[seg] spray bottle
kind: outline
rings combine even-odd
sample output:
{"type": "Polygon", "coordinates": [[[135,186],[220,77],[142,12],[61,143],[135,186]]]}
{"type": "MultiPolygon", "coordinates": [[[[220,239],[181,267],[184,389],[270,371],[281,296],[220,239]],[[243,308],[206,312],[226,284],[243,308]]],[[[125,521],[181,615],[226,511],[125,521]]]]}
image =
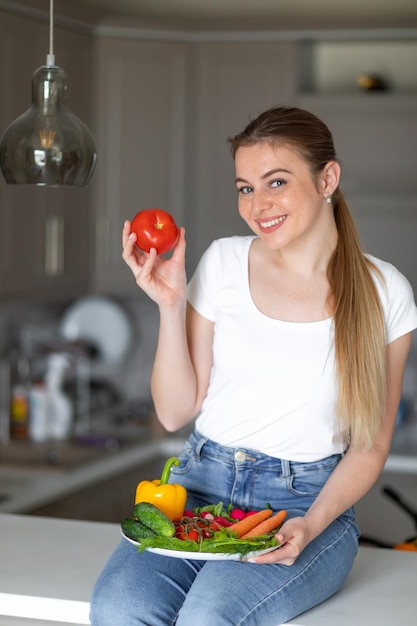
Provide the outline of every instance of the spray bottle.
{"type": "Polygon", "coordinates": [[[63,387],[66,369],[69,367],[69,360],[67,355],[63,353],[53,353],[48,357],[46,375],[45,379],[48,398],[48,423],[50,431],[50,439],[63,440],[69,437],[71,430],[73,418],[73,414],[71,402],[64,392],[63,387]]]}

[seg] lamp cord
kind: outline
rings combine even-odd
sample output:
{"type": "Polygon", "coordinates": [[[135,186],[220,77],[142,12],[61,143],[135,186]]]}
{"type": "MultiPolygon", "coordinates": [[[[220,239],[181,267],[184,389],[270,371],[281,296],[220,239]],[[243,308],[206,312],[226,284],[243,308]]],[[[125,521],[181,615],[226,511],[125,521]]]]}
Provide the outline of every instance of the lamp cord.
{"type": "Polygon", "coordinates": [[[53,38],[54,24],[53,13],[54,15],[54,5],[53,0],[50,0],[50,14],[49,37],[49,52],[47,56],[47,63],[46,63],[48,67],[55,66],[55,57],[53,48],[54,44],[53,38]]]}

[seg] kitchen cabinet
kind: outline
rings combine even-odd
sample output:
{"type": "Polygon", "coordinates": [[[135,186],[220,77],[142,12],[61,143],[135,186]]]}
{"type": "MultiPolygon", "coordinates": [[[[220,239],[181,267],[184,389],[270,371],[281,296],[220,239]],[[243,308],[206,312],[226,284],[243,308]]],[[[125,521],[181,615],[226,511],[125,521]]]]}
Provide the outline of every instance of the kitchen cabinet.
{"type": "Polygon", "coordinates": [[[75,296],[87,291],[89,280],[89,261],[90,219],[89,208],[85,205],[85,199],[80,190],[46,189],[27,187],[12,187],[1,191],[2,214],[0,220],[1,227],[0,234],[0,298],[4,300],[21,300],[54,301],[75,296]]]}
{"type": "Polygon", "coordinates": [[[327,123],[333,134],[342,169],[341,187],[354,216],[365,250],[392,263],[406,275],[417,292],[417,269],[415,261],[415,251],[417,247],[417,186],[415,174],[417,163],[417,79],[414,69],[417,58],[417,44],[414,38],[399,39],[327,40],[324,36],[321,40],[299,43],[300,64],[299,83],[295,100],[296,104],[313,112],[327,123]],[[360,74],[381,75],[388,88],[382,91],[363,91],[358,88],[357,79],[360,74]]]}
{"type": "Polygon", "coordinates": [[[343,188],[356,219],[366,250],[399,266],[417,289],[417,270],[413,261],[417,235],[415,167],[417,152],[417,81],[407,60],[416,56],[417,47],[414,41],[366,42],[327,42],[323,32],[323,40],[268,40],[205,42],[203,38],[176,43],[101,38],[97,44],[98,86],[96,91],[99,128],[97,133],[103,158],[95,183],[96,234],[95,287],[116,293],[133,293],[135,284],[120,257],[120,231],[125,218],[148,206],[163,205],[187,229],[187,270],[190,275],[203,251],[215,237],[249,232],[237,212],[233,165],[226,139],[242,128],[253,115],[274,104],[296,104],[314,111],[325,120],[333,131],[344,169],[343,188]],[[392,91],[379,94],[360,93],[354,82],[359,67],[389,67],[392,91]]]}
{"type": "Polygon", "coordinates": [[[417,293],[417,267],[415,261],[415,252],[417,248],[417,187],[415,173],[417,165],[417,93],[383,93],[334,94],[301,94],[295,99],[298,105],[313,112],[326,122],[333,134],[342,169],[341,188],[351,209],[358,227],[364,249],[374,255],[392,263],[406,275],[417,293]]]}
{"type": "Polygon", "coordinates": [[[132,219],[137,212],[145,208],[160,207],[171,213],[179,225],[183,223],[185,175],[184,166],[187,105],[186,101],[187,83],[187,59],[186,46],[180,43],[150,42],[103,37],[96,42],[97,76],[94,106],[96,113],[94,126],[100,158],[92,185],[94,192],[95,218],[95,242],[94,289],[110,292],[114,295],[136,293],[137,288],[130,272],[121,258],[121,231],[125,219],[132,219]]]}
{"type": "Polygon", "coordinates": [[[101,157],[94,182],[96,218],[96,247],[94,279],[96,289],[110,291],[114,294],[133,293],[136,286],[120,255],[121,228],[125,219],[130,218],[140,209],[158,205],[172,213],[178,224],[185,225],[187,236],[187,259],[190,270],[212,238],[247,231],[237,213],[233,166],[226,139],[233,131],[237,131],[247,122],[248,112],[258,112],[266,106],[289,100],[293,90],[295,56],[293,43],[251,44],[184,44],[101,38],[97,43],[98,81],[96,93],[97,127],[96,133],[101,157]]]}
{"type": "Polygon", "coordinates": [[[246,225],[240,217],[237,208],[237,195],[234,183],[234,164],[227,141],[229,137],[243,129],[250,119],[268,107],[278,104],[289,104],[294,96],[297,74],[297,42],[278,42],[203,43],[194,46],[192,73],[193,79],[192,113],[188,127],[188,152],[187,168],[189,184],[186,189],[186,230],[189,234],[187,249],[188,267],[192,270],[203,252],[213,239],[223,236],[245,234],[249,232],[246,225]]]}
{"type": "MultiPolygon", "coordinates": [[[[333,131],[344,171],[343,188],[356,219],[366,249],[398,266],[417,288],[417,273],[413,259],[417,236],[415,203],[417,191],[413,174],[416,161],[417,83],[414,90],[409,78],[402,78],[397,91],[377,94],[361,93],[351,81],[353,69],[346,70],[348,88],[320,83],[322,56],[316,52],[321,44],[295,40],[271,41],[195,42],[175,43],[101,38],[98,43],[97,131],[103,159],[95,180],[96,248],[94,276],[96,289],[108,289],[116,295],[134,292],[135,285],[120,256],[120,232],[124,219],[133,215],[141,208],[158,205],[171,211],[179,223],[185,225],[187,237],[187,270],[190,275],[203,251],[215,237],[249,232],[237,212],[233,163],[226,140],[260,111],[276,104],[294,104],[310,109],[324,119],[333,131]]],[[[331,47],[325,63],[333,54],[331,47]]],[[[412,45],[406,54],[414,54],[412,45]]]]}
{"type": "MultiPolygon", "coordinates": [[[[87,289],[90,277],[91,215],[90,191],[86,189],[56,188],[6,185],[1,176],[0,188],[0,300],[55,300],[76,296],[87,289]]],[[[0,103],[0,134],[17,117],[28,109],[31,103],[31,81],[33,72],[46,62],[46,54],[49,48],[47,24],[2,13],[0,24],[0,82],[3,92],[9,96],[0,103]]],[[[91,101],[90,84],[92,55],[90,38],[84,35],[57,28],[55,35],[55,48],[56,63],[64,68],[68,75],[69,103],[72,111],[88,124],[91,101]]]]}

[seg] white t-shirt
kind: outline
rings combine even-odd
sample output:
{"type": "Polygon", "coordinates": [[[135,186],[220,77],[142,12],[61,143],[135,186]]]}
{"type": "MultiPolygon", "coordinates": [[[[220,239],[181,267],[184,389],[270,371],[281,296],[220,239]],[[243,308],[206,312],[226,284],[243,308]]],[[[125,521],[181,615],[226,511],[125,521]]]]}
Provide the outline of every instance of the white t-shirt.
{"type": "MultiPolygon", "coordinates": [[[[203,316],[214,323],[213,364],[208,392],[196,421],[196,428],[203,435],[225,446],[255,449],[274,457],[302,462],[314,461],[344,451],[344,443],[335,426],[335,408],[337,396],[337,386],[334,357],[332,318],[317,322],[299,323],[276,320],[261,313],[254,304],[250,293],[248,273],[248,255],[254,236],[224,238],[214,241],[203,255],[188,288],[188,298],[193,307],[203,316]]],[[[385,277],[386,287],[377,282],[386,321],[388,343],[417,327],[417,311],[411,286],[405,277],[390,264],[370,257],[385,277]]]]}

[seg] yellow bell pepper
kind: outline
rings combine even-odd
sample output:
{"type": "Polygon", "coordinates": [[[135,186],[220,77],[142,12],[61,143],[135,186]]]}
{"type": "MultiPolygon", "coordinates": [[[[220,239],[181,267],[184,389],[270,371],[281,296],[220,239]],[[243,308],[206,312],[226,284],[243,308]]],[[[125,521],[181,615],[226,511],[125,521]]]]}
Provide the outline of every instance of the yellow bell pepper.
{"type": "Polygon", "coordinates": [[[142,481],[136,486],[135,503],[144,502],[148,502],[154,505],[172,520],[180,519],[183,515],[187,498],[187,491],[181,484],[168,484],[168,480],[172,465],[180,466],[180,460],[176,457],[170,457],[166,462],[160,480],[146,481],[142,481]]]}

